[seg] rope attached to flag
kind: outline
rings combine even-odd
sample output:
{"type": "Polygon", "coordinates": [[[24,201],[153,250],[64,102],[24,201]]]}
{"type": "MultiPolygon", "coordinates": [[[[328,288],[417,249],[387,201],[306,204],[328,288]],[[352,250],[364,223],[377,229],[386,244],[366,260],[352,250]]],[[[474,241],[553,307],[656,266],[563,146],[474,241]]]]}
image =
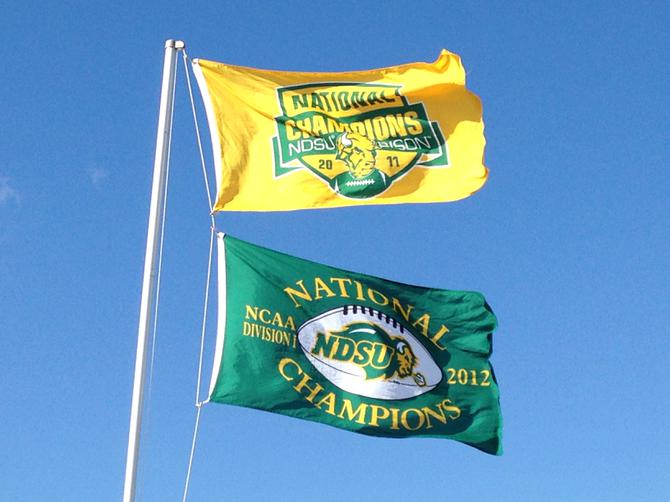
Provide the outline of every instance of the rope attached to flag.
{"type": "Polygon", "coordinates": [[[210,186],[207,174],[199,125],[197,118],[193,93],[189,70],[188,57],[184,48],[182,52],[183,55],[184,69],[186,77],[195,129],[201,165],[210,211],[210,216],[213,227],[215,223],[213,215],[213,206],[210,186]]]}
{"type": "Polygon", "coordinates": [[[186,502],[188,494],[199,428],[202,405],[206,403],[207,399],[201,401],[201,389],[204,349],[209,301],[209,297],[212,269],[214,241],[216,230],[216,223],[213,214],[213,205],[210,186],[208,177],[197,116],[189,71],[188,57],[185,50],[182,50],[183,59],[193,118],[203,177],[210,214],[210,222],[211,220],[208,264],[202,318],[197,381],[195,395],[196,417],[195,421],[182,501],[186,502]]]}

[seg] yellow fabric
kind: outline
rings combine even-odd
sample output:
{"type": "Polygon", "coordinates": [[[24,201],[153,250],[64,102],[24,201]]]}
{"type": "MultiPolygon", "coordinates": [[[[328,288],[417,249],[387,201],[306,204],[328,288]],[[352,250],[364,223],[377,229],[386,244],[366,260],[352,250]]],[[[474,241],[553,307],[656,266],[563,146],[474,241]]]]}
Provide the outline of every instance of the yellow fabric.
{"type": "Polygon", "coordinates": [[[201,60],[194,60],[194,69],[205,101],[214,150],[218,193],[214,210],[271,211],[348,206],[352,205],[439,202],[461,199],[477,191],[486,182],[487,170],[483,163],[485,143],[480,99],[465,88],[465,73],[459,56],[443,50],[434,63],[416,63],[365,71],[334,73],[285,72],[255,69],[201,60]]]}

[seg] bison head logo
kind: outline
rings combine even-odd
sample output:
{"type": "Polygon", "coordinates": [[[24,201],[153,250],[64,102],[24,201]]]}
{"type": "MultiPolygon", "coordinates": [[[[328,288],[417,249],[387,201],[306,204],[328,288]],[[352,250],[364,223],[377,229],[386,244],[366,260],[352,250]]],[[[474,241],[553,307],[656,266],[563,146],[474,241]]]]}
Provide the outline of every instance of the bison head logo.
{"type": "Polygon", "coordinates": [[[397,341],[397,337],[396,339],[395,356],[397,364],[396,371],[399,377],[403,377],[412,376],[418,386],[426,386],[425,378],[419,373],[414,373],[414,369],[417,363],[417,359],[410,346],[403,340],[397,341]]]}
{"type": "Polygon", "coordinates": [[[345,132],[337,138],[337,154],[336,159],[342,160],[347,166],[351,175],[358,179],[363,178],[370,174],[375,168],[376,147],[374,141],[362,134],[345,132]]]}

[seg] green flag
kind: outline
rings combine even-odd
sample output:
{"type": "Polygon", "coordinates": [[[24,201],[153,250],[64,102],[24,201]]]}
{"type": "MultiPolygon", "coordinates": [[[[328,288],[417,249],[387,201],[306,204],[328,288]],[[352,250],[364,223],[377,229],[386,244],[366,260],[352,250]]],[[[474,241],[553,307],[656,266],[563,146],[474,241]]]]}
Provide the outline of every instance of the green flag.
{"type": "Polygon", "coordinates": [[[496,318],[480,293],[443,290],[406,285],[297,258],[219,234],[219,317],[216,349],[209,401],[255,408],[318,422],[369,435],[389,437],[435,437],[456,439],[491,454],[501,454],[501,419],[498,387],[489,359],[496,318]]]}

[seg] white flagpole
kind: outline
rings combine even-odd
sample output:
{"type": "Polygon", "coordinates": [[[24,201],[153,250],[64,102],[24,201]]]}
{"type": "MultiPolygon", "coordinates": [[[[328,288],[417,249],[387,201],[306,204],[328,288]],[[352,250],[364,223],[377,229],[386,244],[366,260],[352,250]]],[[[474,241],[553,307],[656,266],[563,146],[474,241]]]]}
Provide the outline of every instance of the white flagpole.
{"type": "Polygon", "coordinates": [[[138,461],[147,352],[147,344],[150,329],[157,269],[157,260],[160,238],[165,194],[166,172],[171,136],[176,71],[177,53],[185,47],[182,41],[166,40],[163,73],[152,187],[141,300],[131,411],[123,502],[134,502],[136,489],[137,465],[138,461]]]}

